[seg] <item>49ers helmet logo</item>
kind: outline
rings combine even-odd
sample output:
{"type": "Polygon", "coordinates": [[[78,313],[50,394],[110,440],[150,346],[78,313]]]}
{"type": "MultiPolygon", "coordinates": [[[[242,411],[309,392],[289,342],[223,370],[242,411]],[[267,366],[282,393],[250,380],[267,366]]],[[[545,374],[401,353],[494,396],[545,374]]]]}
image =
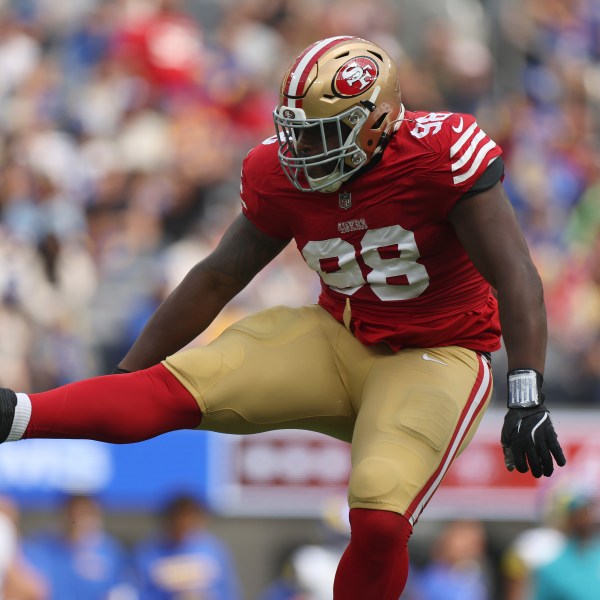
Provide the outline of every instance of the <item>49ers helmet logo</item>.
{"type": "Polygon", "coordinates": [[[334,90],[342,97],[353,97],[361,94],[371,87],[376,80],[379,72],[377,64],[374,60],[366,56],[359,56],[345,62],[338,70],[334,78],[333,83],[334,90]]]}

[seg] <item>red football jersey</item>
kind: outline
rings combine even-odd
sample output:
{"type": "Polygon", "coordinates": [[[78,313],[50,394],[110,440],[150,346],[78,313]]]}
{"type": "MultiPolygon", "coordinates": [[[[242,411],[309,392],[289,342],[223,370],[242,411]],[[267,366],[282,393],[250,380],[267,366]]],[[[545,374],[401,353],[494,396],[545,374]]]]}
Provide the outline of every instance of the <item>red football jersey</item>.
{"type": "Polygon", "coordinates": [[[501,150],[478,126],[472,115],[454,113],[406,112],[403,122],[391,139],[379,163],[334,193],[302,192],[295,189],[283,173],[277,158],[278,146],[275,137],[267,139],[248,154],[242,167],[242,211],[258,228],[272,236],[294,239],[306,263],[320,275],[322,287],[318,303],[342,323],[347,298],[350,302],[354,335],[365,344],[386,343],[392,348],[460,345],[474,350],[493,351],[499,348],[500,328],[496,301],[490,287],[469,259],[448,219],[449,212],[462,195],[469,190],[501,150]]]}

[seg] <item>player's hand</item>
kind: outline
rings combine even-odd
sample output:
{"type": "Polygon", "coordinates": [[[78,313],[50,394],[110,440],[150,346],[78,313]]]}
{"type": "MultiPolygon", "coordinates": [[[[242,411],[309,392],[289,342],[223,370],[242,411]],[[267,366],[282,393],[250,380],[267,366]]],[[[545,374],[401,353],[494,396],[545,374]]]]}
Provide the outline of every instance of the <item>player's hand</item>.
{"type": "Polygon", "coordinates": [[[510,472],[516,468],[521,474],[531,470],[532,475],[537,478],[543,475],[548,477],[553,473],[554,467],[553,458],[557,465],[563,466],[567,463],[550,418],[550,413],[544,405],[544,395],[542,391],[543,375],[534,369],[516,369],[507,372],[508,396],[507,401],[508,411],[505,417],[501,435],[501,443],[503,448],[505,465],[510,472]]]}
{"type": "Polygon", "coordinates": [[[509,471],[516,470],[524,474],[530,469],[533,476],[537,478],[552,475],[554,469],[553,458],[557,465],[563,467],[567,462],[550,418],[549,411],[542,405],[532,408],[510,408],[506,414],[501,434],[501,443],[503,448],[505,464],[509,471]]]}

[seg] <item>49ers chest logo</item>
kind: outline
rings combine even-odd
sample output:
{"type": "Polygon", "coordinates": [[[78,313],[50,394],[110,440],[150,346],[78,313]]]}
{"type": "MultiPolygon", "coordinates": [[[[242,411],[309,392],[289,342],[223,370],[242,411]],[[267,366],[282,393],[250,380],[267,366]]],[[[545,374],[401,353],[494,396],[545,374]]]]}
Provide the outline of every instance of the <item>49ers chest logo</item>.
{"type": "Polygon", "coordinates": [[[366,56],[360,56],[347,61],[339,68],[334,78],[333,83],[334,90],[339,95],[343,97],[353,97],[361,94],[370,88],[376,80],[378,75],[378,67],[376,62],[372,59],[366,56]]]}

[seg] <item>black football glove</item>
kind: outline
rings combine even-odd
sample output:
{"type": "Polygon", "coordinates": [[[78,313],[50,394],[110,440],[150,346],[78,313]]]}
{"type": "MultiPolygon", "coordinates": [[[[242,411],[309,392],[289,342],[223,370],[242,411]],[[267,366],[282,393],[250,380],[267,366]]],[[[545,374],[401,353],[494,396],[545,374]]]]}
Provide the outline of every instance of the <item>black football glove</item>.
{"type": "Polygon", "coordinates": [[[544,396],[541,391],[543,376],[532,369],[520,369],[508,372],[508,409],[501,432],[501,443],[503,448],[505,464],[510,472],[515,469],[523,474],[530,469],[533,476],[537,478],[544,476],[549,477],[554,471],[553,456],[557,465],[563,466],[567,463],[551,421],[549,412],[544,405],[544,396]]]}

